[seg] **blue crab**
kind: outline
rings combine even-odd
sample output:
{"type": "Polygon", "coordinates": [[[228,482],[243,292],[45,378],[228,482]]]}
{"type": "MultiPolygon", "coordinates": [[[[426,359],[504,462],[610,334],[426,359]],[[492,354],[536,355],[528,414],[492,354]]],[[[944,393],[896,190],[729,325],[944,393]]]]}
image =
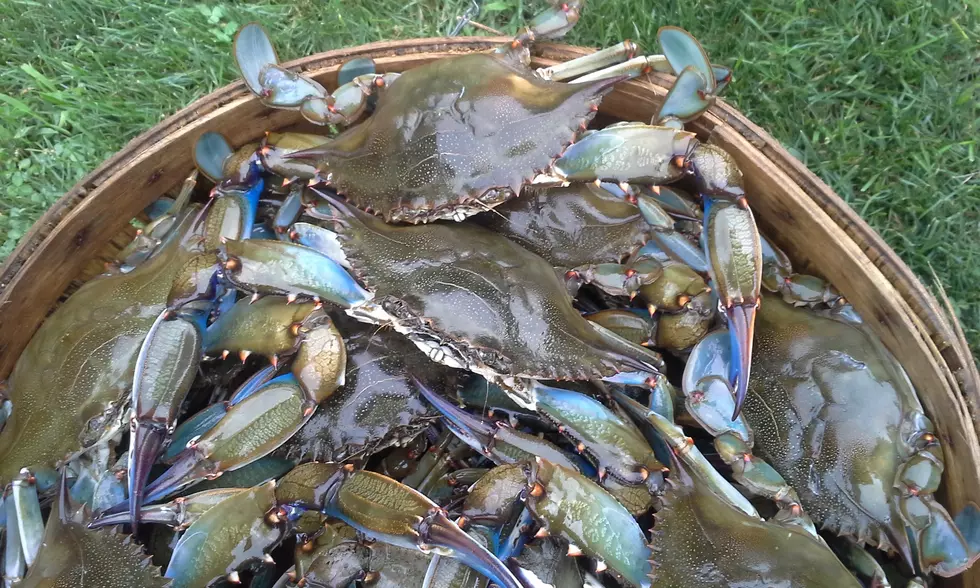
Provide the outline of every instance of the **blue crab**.
{"type": "MultiPolygon", "coordinates": [[[[0,434],[0,485],[16,482],[9,499],[17,508],[17,517],[7,519],[8,529],[20,529],[8,534],[5,576],[13,582],[36,557],[43,524],[37,504],[38,494],[54,489],[56,467],[106,452],[121,433],[127,421],[142,431],[150,463],[156,459],[159,435],[144,433],[166,427],[175,415],[162,404],[180,404],[190,385],[183,366],[178,366],[167,388],[139,387],[137,373],[146,373],[145,342],[152,332],[161,333],[162,318],[174,319],[172,325],[191,327],[175,329],[174,338],[188,345],[162,345],[156,350],[163,354],[173,350],[194,348],[194,332],[201,310],[192,304],[179,313],[170,310],[209,288],[210,278],[206,268],[218,269],[211,249],[224,237],[237,238],[247,234],[248,219],[258,193],[229,196],[212,202],[206,209],[194,205],[173,210],[154,233],[155,241],[140,264],[127,273],[115,273],[91,281],[69,298],[41,327],[19,359],[9,380],[8,393],[12,411],[0,434]],[[66,410],[50,411],[52,393],[66,410]],[[129,419],[129,407],[136,409],[136,416],[129,419]]],[[[106,468],[107,456],[94,460],[106,468]]],[[[138,456],[136,448],[129,455],[138,456]]]]}
{"type": "Polygon", "coordinates": [[[901,366],[847,304],[822,312],[796,307],[771,296],[766,298],[759,316],[759,347],[743,415],[735,422],[726,417],[732,395],[724,378],[731,356],[726,332],[712,333],[694,349],[686,370],[683,385],[688,410],[716,439],[715,445],[723,458],[733,466],[735,477],[751,489],[787,504],[801,504],[823,529],[886,551],[897,552],[913,571],[948,576],[960,573],[980,557],[980,537],[975,536],[980,510],[971,504],[954,520],[934,498],[943,470],[943,453],[933,428],[901,366]]]}
{"type": "Polygon", "coordinates": [[[125,588],[135,586],[150,588],[162,588],[170,583],[160,575],[159,569],[150,564],[141,547],[133,541],[131,537],[103,530],[95,531],[86,528],[84,522],[87,510],[84,506],[76,510],[72,506],[68,493],[66,480],[62,478],[57,499],[44,531],[42,547],[27,574],[17,585],[24,587],[59,586],[98,586],[102,588],[125,588]]]}
{"type": "MultiPolygon", "coordinates": [[[[479,571],[504,588],[522,588],[511,572],[482,545],[448,518],[446,512],[417,491],[379,474],[333,463],[311,462],[297,467],[281,479],[248,489],[237,489],[215,502],[215,495],[194,495],[194,514],[180,518],[165,516],[161,523],[188,525],[178,542],[165,576],[174,580],[173,588],[206,585],[223,578],[236,582],[243,566],[274,563],[269,553],[307,512],[321,512],[345,522],[365,537],[408,550],[436,553],[454,558],[479,571]]],[[[175,504],[166,510],[172,511],[180,505],[175,504]]]]}
{"type": "Polygon", "coordinates": [[[340,305],[357,319],[388,326],[408,336],[429,358],[452,367],[468,369],[504,386],[525,404],[531,403],[527,389],[531,380],[609,378],[643,384],[655,376],[662,361],[658,355],[634,345],[581,318],[551,267],[543,260],[501,236],[480,227],[440,224],[395,227],[323,193],[337,218],[332,238],[340,250],[328,251],[334,258],[304,246],[270,241],[227,241],[221,253],[227,280],[243,291],[311,296],[340,305]],[[432,260],[419,265],[418,259],[432,260]]]}
{"type": "MultiPolygon", "coordinates": [[[[316,148],[286,154],[286,158],[314,163],[322,180],[357,207],[380,214],[387,222],[426,222],[439,219],[461,220],[495,207],[520,194],[525,187],[599,181],[660,185],[691,175],[705,205],[703,239],[714,287],[727,313],[738,358],[729,377],[738,392],[737,414],[749,375],[753,323],[761,280],[761,245],[739,172],[731,156],[717,146],[700,143],[692,133],[682,130],[683,124],[706,110],[729,78],[727,70],[712,65],[700,44],[680,28],[664,27],[657,36],[665,53],[662,60],[647,58],[606,67],[633,56],[632,42],[551,68],[543,75],[528,69],[529,45],[537,38],[562,37],[577,21],[584,2],[557,3],[533,22],[529,29],[493,53],[446,57],[402,74],[383,90],[372,117],[316,148]],[[678,78],[651,125],[633,122],[618,123],[597,131],[586,131],[602,97],[616,82],[648,71],[656,61],[665,61],[678,78]],[[571,84],[551,80],[575,78],[571,84]]],[[[281,67],[271,43],[259,25],[245,25],[236,39],[235,56],[247,86],[268,106],[298,109],[309,121],[323,124],[336,98],[313,80],[281,67]]]]}

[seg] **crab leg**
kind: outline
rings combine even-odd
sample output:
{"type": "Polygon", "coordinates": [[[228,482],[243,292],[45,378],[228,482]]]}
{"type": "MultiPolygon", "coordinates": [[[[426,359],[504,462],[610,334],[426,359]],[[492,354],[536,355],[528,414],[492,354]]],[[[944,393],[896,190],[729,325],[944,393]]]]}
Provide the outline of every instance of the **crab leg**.
{"type": "Polygon", "coordinates": [[[150,470],[162,452],[165,442],[174,429],[179,410],[196,376],[201,356],[201,344],[207,313],[195,312],[189,316],[167,309],[161,313],[151,327],[141,347],[136,364],[132,395],[133,414],[130,421],[131,435],[131,446],[129,454],[129,486],[131,523],[135,532],[138,526],[143,493],[150,470]]]}
{"type": "MultiPolygon", "coordinates": [[[[17,523],[17,534],[23,549],[23,556],[28,568],[33,565],[41,546],[44,534],[43,518],[41,513],[36,480],[29,470],[23,468],[20,473],[12,482],[11,497],[15,510],[17,523]]],[[[17,539],[15,535],[10,539],[17,539]]]]}
{"type": "Polygon", "coordinates": [[[275,484],[270,482],[250,489],[242,490],[218,503],[202,514],[181,536],[174,549],[165,577],[173,579],[173,588],[204,586],[224,577],[235,584],[238,577],[237,569],[257,560],[269,565],[274,563],[267,554],[285,537],[286,526],[275,515],[275,484]]]}
{"type": "Polygon", "coordinates": [[[647,408],[620,392],[613,390],[613,397],[636,420],[649,423],[678,456],[701,472],[706,483],[731,506],[754,518],[760,516],[751,503],[734,488],[710,465],[690,438],[685,435],[682,429],[656,412],[647,408]]]}
{"type": "Polygon", "coordinates": [[[4,505],[6,524],[6,539],[4,551],[4,569],[3,574],[7,587],[16,584],[24,577],[26,569],[25,555],[21,541],[17,515],[13,497],[8,494],[4,499],[4,505]]]}
{"type": "Polygon", "coordinates": [[[538,457],[534,461],[497,466],[472,487],[464,505],[463,513],[468,519],[493,521],[508,520],[520,510],[520,499],[524,500],[528,510],[542,525],[539,535],[556,534],[569,542],[568,554],[574,556],[585,554],[597,559],[599,571],[606,569],[633,586],[649,586],[649,548],[639,525],[630,513],[609,492],[576,471],[556,465],[538,457]]]}
{"type": "Polygon", "coordinates": [[[834,286],[818,277],[798,274],[794,272],[790,261],[786,254],[760,234],[761,253],[763,266],[762,285],[768,291],[780,293],[786,302],[799,306],[805,305],[814,308],[819,306],[836,307],[844,304],[844,299],[834,286]]]}
{"type": "Polygon", "coordinates": [[[361,287],[341,265],[315,250],[291,243],[253,240],[239,241],[228,240],[218,254],[223,264],[226,279],[239,289],[260,294],[286,294],[293,297],[303,295],[317,300],[322,299],[350,309],[370,303],[372,295],[361,287]]]}
{"type": "Polygon", "coordinates": [[[620,43],[585,56],[574,59],[545,68],[540,68],[536,70],[537,75],[542,78],[553,81],[562,81],[567,80],[631,60],[635,57],[637,50],[636,44],[628,39],[620,43]]]}
{"type": "Polygon", "coordinates": [[[561,181],[590,181],[631,182],[657,185],[678,180],[686,174],[685,162],[688,155],[698,144],[693,133],[672,128],[647,125],[633,122],[616,124],[588,134],[568,148],[553,166],[552,172],[561,181]]]}
{"type": "MultiPolygon", "coordinates": [[[[281,67],[276,52],[263,28],[254,22],[241,27],[236,36],[234,50],[236,61],[247,86],[266,106],[298,110],[309,121],[319,125],[332,124],[350,125],[365,113],[369,97],[376,91],[384,88],[396,78],[398,74],[377,74],[371,73],[355,77],[332,94],[311,78],[281,67]]],[[[363,67],[362,61],[357,67],[363,67]]]]}
{"type": "Polygon", "coordinates": [[[504,564],[451,521],[440,507],[418,492],[385,476],[369,471],[355,471],[352,466],[339,466],[335,464],[310,463],[296,468],[280,481],[277,499],[280,505],[289,506],[283,512],[315,509],[342,520],[370,538],[397,546],[426,552],[434,548],[441,548],[440,553],[454,557],[483,574],[504,588],[521,588],[520,584],[504,564]]]}
{"type": "MultiPolygon", "coordinates": [[[[184,530],[192,524],[215,505],[232,496],[246,490],[245,488],[222,488],[213,490],[208,490],[184,497],[180,497],[168,503],[141,507],[141,520],[148,523],[159,524],[164,524],[176,530],[184,530]]],[[[128,513],[123,512],[99,517],[87,526],[92,529],[112,525],[130,523],[130,518],[128,513]]]]}
{"type": "Polygon", "coordinates": [[[252,396],[233,407],[216,425],[185,449],[170,468],[146,488],[146,502],[153,502],[204,479],[214,479],[226,471],[242,467],[270,453],[299,429],[308,418],[304,416],[303,406],[306,401],[305,394],[293,375],[287,374],[274,379],[252,396]]]}
{"type": "Polygon", "coordinates": [[[651,197],[639,192],[635,197],[637,206],[646,221],[654,230],[651,236],[651,241],[662,251],[675,260],[690,267],[696,271],[707,270],[707,264],[703,251],[682,234],[674,230],[674,219],[651,197]]]}
{"type": "Polygon", "coordinates": [[[597,464],[600,481],[609,475],[625,484],[646,484],[654,493],[662,486],[664,466],[655,459],[649,445],[632,423],[625,421],[597,401],[581,393],[535,383],[532,389],[537,410],[548,417],[559,426],[559,430],[576,444],[579,451],[586,454],[597,464]]]}
{"type": "Polygon", "coordinates": [[[715,437],[715,445],[723,459],[733,467],[734,475],[739,482],[757,494],[774,500],[782,508],[799,509],[799,499],[796,493],[771,466],[751,453],[754,441],[748,424],[743,415],[733,419],[729,416],[734,407],[733,395],[726,376],[732,361],[732,347],[728,334],[722,330],[708,335],[693,350],[684,373],[683,388],[687,410],[705,429],[715,437]]]}
{"type": "Polygon", "coordinates": [[[536,455],[543,456],[551,461],[572,469],[578,469],[558,448],[549,442],[536,436],[518,431],[499,422],[492,423],[466,412],[434,392],[413,376],[416,386],[424,398],[442,414],[449,429],[468,445],[498,464],[507,464],[532,459],[536,455]]]}
{"type": "MultiPolygon", "coordinates": [[[[182,487],[206,477],[215,477],[223,471],[240,468],[266,455],[295,433],[312,415],[317,405],[331,395],[344,381],[346,354],[341,335],[325,315],[317,315],[303,323],[290,323],[286,333],[302,333],[296,356],[292,362],[292,373],[271,380],[260,389],[231,407],[217,424],[195,441],[191,442],[169,471],[155,481],[151,487],[157,496],[167,495],[177,487],[182,487]]],[[[250,319],[263,310],[244,312],[238,325],[248,325],[250,319]]],[[[227,342],[220,339],[213,344],[227,342]]]]}
{"type": "Polygon", "coordinates": [[[569,294],[574,297],[583,284],[593,284],[605,292],[615,296],[627,296],[632,299],[644,286],[653,283],[663,275],[663,266],[655,260],[649,259],[642,259],[637,262],[626,265],[610,263],[580,266],[567,271],[564,277],[569,294]]]}

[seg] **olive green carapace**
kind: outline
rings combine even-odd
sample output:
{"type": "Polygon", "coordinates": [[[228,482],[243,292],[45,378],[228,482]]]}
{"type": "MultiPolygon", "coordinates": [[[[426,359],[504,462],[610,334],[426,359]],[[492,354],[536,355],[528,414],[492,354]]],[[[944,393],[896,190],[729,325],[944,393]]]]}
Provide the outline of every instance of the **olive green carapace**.
{"type": "Polygon", "coordinates": [[[53,510],[46,525],[44,541],[36,561],[23,581],[17,585],[23,588],[128,588],[136,586],[143,588],[162,588],[169,585],[169,580],[161,577],[159,568],[149,564],[149,558],[130,536],[104,530],[89,530],[85,524],[63,519],[53,510]]]}
{"type": "Polygon", "coordinates": [[[693,478],[686,466],[676,460],[671,466],[671,482],[662,499],[664,506],[657,514],[651,540],[652,554],[652,588],[674,588],[683,586],[765,588],[776,586],[805,586],[809,588],[858,588],[860,584],[826,546],[802,530],[770,523],[748,515],[719,498],[705,481],[693,478]]]}
{"type": "Polygon", "coordinates": [[[750,391],[743,411],[755,434],[755,453],[772,465],[799,494],[804,508],[817,525],[885,549],[906,545],[904,526],[899,510],[896,474],[909,453],[902,440],[905,415],[923,410],[904,372],[879,341],[860,326],[789,305],[775,296],[766,296],[758,314],[750,391]]]}
{"type": "Polygon", "coordinates": [[[350,473],[341,486],[336,496],[336,509],[357,524],[374,532],[402,537],[418,536],[418,525],[422,520],[436,505],[415,490],[398,483],[387,477],[370,471],[363,470],[350,473]]]}
{"type": "Polygon", "coordinates": [[[588,264],[617,263],[636,252],[649,238],[650,228],[636,206],[592,183],[577,183],[566,187],[527,190],[518,198],[498,206],[495,210],[498,214],[488,214],[477,217],[482,224],[510,238],[557,267],[568,269],[588,264]]]}
{"type": "Polygon", "coordinates": [[[512,66],[496,55],[474,54],[441,59],[405,72],[382,95],[373,116],[314,152],[321,172],[346,197],[363,209],[379,211],[389,222],[453,216],[456,204],[478,200],[471,213],[493,206],[519,193],[523,184],[550,165],[593,117],[599,100],[617,79],[577,85],[546,81],[534,75],[528,68],[512,66]]]}
{"type": "Polygon", "coordinates": [[[175,547],[173,555],[165,576],[174,580],[172,588],[198,588],[212,583],[250,563],[258,562],[281,541],[284,535],[285,525],[272,525],[267,514],[276,506],[275,483],[271,482],[242,491],[219,503],[206,512],[183,533],[175,547]]]}
{"type": "Polygon", "coordinates": [[[432,409],[423,401],[407,373],[414,373],[440,392],[448,388],[448,380],[453,378],[453,371],[429,360],[417,347],[400,335],[348,320],[341,325],[344,332],[347,351],[347,366],[344,384],[278,452],[283,455],[299,460],[344,461],[360,456],[374,454],[398,441],[413,438],[436,419],[432,409]]]}
{"type": "Polygon", "coordinates": [[[9,482],[22,467],[54,467],[56,462],[98,441],[106,430],[119,421],[122,404],[129,393],[139,349],[154,320],[163,310],[173,280],[184,254],[176,240],[171,240],[161,252],[130,273],[103,277],[88,282],[55,311],[41,326],[19,358],[10,378],[9,397],[15,407],[0,436],[0,485],[9,482]]]}
{"type": "Polygon", "coordinates": [[[396,308],[395,312],[405,312],[404,321],[415,321],[419,328],[460,343],[496,372],[523,377],[557,379],[583,379],[612,375],[623,369],[649,371],[649,365],[660,365],[660,358],[653,353],[595,329],[572,305],[569,295],[550,264],[501,235],[475,225],[454,223],[416,226],[395,226],[353,209],[342,226],[336,228],[347,258],[362,282],[376,293],[376,301],[396,308]]]}

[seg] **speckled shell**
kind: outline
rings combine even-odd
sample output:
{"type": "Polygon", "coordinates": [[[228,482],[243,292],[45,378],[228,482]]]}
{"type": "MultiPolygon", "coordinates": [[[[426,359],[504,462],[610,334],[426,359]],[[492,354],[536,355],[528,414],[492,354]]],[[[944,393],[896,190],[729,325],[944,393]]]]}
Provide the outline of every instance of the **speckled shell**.
{"type": "Polygon", "coordinates": [[[150,564],[150,559],[130,536],[104,530],[90,531],[86,525],[69,520],[62,521],[55,509],[50,516],[45,531],[45,537],[37,560],[22,583],[17,585],[23,588],[126,588],[137,586],[148,588],[161,588],[169,585],[170,581],[162,577],[158,568],[150,564]]]}
{"type": "Polygon", "coordinates": [[[346,222],[336,228],[348,260],[359,279],[376,294],[376,300],[403,323],[431,336],[452,341],[496,372],[522,377],[553,379],[583,379],[611,375],[625,369],[647,371],[661,362],[658,355],[608,333],[598,331],[573,308],[569,295],[550,264],[506,238],[480,226],[464,223],[439,223],[421,226],[395,226],[348,207],[346,222]]]}
{"type": "Polygon", "coordinates": [[[414,221],[453,217],[454,211],[466,210],[465,215],[476,213],[520,193],[521,186],[539,171],[546,169],[593,117],[600,98],[618,78],[587,84],[567,84],[542,80],[525,68],[519,69],[492,54],[473,54],[444,58],[405,72],[384,92],[373,115],[328,144],[299,155],[316,159],[323,175],[328,175],[334,187],[358,206],[381,213],[388,221],[414,221]]]}
{"type": "Polygon", "coordinates": [[[775,586],[819,588],[859,588],[860,584],[828,548],[802,530],[764,522],[732,507],[721,499],[701,480],[692,478],[684,466],[676,461],[671,465],[672,481],[662,499],[665,507],[657,513],[651,541],[652,553],[652,588],[675,588],[680,586],[766,588],[775,586]]]}
{"type": "Polygon", "coordinates": [[[894,488],[896,473],[907,455],[901,436],[906,414],[923,410],[904,372],[880,342],[861,327],[786,304],[776,296],[765,297],[756,321],[755,348],[749,391],[743,412],[755,433],[755,453],[771,464],[798,493],[804,508],[818,526],[887,549],[904,544],[904,526],[898,510],[898,489],[894,488]]]}
{"type": "Polygon", "coordinates": [[[184,255],[173,238],[162,252],[130,273],[98,278],[87,283],[52,314],[41,326],[19,359],[11,375],[9,390],[14,409],[0,436],[0,485],[9,482],[22,467],[54,467],[56,462],[96,442],[119,419],[123,401],[128,398],[139,349],[154,320],[163,309],[184,255]]]}
{"type": "Polygon", "coordinates": [[[485,226],[510,238],[555,266],[567,269],[587,264],[616,263],[633,254],[649,239],[650,227],[642,217],[638,208],[613,194],[591,183],[576,183],[567,187],[527,190],[521,196],[497,207],[493,213],[481,215],[475,219],[485,226]]]}
{"type": "Polygon", "coordinates": [[[453,370],[432,362],[412,344],[399,335],[360,325],[351,320],[338,319],[344,333],[348,356],[345,385],[319,406],[316,414],[277,453],[293,460],[343,461],[378,452],[397,441],[412,438],[437,418],[428,405],[422,401],[408,374],[412,373],[437,390],[443,390],[454,377],[453,370]]]}

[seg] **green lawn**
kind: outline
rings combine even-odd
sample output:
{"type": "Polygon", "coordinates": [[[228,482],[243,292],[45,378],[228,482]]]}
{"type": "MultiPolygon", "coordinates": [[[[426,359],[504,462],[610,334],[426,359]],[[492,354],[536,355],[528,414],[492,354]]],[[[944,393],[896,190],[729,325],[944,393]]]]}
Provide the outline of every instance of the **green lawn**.
{"type": "MultiPolygon", "coordinates": [[[[628,37],[654,51],[656,28],[667,23],[682,26],[700,38],[715,61],[735,67],[735,79],[725,96],[808,164],[878,230],[920,276],[929,276],[932,265],[950,294],[976,351],[980,346],[980,108],[980,2],[881,0],[870,2],[750,0],[708,1],[590,0],[581,23],[566,40],[582,45],[607,45],[628,37]]],[[[139,133],[185,105],[237,77],[230,54],[232,36],[239,24],[258,19],[270,29],[284,59],[375,40],[440,35],[466,6],[468,1],[310,0],[216,4],[173,2],[133,3],[128,0],[6,0],[0,4],[0,54],[7,64],[0,72],[0,260],[8,255],[35,219],[80,177],[139,133]]],[[[541,9],[545,1],[486,0],[479,21],[512,33],[524,14],[541,9]]]]}

